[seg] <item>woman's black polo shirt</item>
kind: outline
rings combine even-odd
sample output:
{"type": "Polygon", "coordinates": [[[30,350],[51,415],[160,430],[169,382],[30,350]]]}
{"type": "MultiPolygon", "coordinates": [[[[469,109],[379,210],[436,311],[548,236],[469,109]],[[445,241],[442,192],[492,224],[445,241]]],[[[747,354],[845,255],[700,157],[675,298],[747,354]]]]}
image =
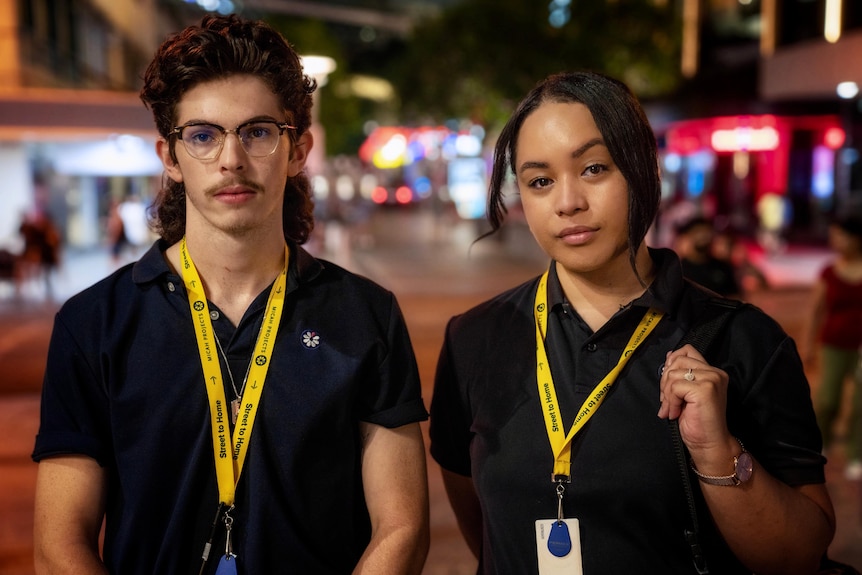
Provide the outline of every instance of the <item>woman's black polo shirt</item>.
{"type": "MultiPolygon", "coordinates": [[[[658,419],[660,373],[666,355],[692,326],[710,296],[683,279],[677,256],[669,250],[650,250],[659,273],[647,292],[593,333],[566,303],[552,264],[548,295],[551,308],[546,345],[566,433],[587,393],[615,366],[626,343],[648,308],[654,306],[666,315],[623,370],[600,408],[573,442],[572,482],[565,493],[566,515],[580,520],[584,573],[619,573],[630,572],[691,573],[691,556],[682,535],[689,515],[666,420],[658,419]]],[[[538,277],[451,319],[439,360],[431,409],[431,453],[443,468],[472,478],[479,495],[485,523],[483,563],[484,573],[531,573],[536,571],[535,520],[556,517],[556,496],[551,480],[553,457],[546,434],[536,381],[535,330],[532,312],[538,277]]],[[[790,485],[824,482],[820,435],[814,417],[808,384],[795,345],[777,323],[753,306],[744,306],[734,316],[707,359],[730,375],[728,418],[730,428],[769,472],[790,485]]],[[[706,532],[706,549],[713,572],[731,573],[743,572],[715,532],[706,532]]]]}

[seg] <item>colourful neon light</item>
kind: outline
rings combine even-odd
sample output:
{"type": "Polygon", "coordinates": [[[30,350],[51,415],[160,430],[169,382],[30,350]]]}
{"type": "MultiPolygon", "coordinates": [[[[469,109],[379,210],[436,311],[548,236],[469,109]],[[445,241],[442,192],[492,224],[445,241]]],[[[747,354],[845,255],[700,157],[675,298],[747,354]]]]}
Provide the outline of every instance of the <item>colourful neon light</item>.
{"type": "Polygon", "coordinates": [[[377,186],[373,191],[371,195],[372,201],[377,204],[381,204],[385,203],[388,197],[387,190],[381,186],[377,186]]]}
{"type": "Polygon", "coordinates": [[[779,146],[780,140],[778,132],[775,128],[768,126],[760,128],[738,127],[731,129],[720,129],[712,132],[711,143],[713,149],[719,152],[752,151],[767,151],[776,150],[779,146]]]}
{"type": "Polygon", "coordinates": [[[844,145],[845,139],[845,133],[843,129],[838,127],[831,127],[824,132],[824,145],[830,149],[835,150],[839,149],[844,145]]]}
{"type": "Polygon", "coordinates": [[[406,186],[401,186],[396,189],[395,195],[396,201],[401,204],[405,204],[409,203],[412,199],[412,192],[410,188],[406,186]]]}

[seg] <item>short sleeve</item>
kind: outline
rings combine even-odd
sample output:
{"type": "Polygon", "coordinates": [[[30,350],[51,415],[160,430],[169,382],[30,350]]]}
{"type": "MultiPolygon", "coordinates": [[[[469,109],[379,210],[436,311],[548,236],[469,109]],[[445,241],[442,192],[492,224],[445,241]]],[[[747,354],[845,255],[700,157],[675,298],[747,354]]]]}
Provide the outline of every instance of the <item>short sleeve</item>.
{"type": "Polygon", "coordinates": [[[732,432],[738,435],[763,466],[778,479],[791,486],[824,482],[824,459],[821,454],[822,440],[813,409],[810,387],[794,341],[770,318],[755,308],[749,308],[739,319],[727,341],[733,342],[724,349],[729,355],[726,365],[730,380],[728,403],[728,421],[732,432]]]}
{"type": "Polygon", "coordinates": [[[470,444],[472,439],[470,410],[466,401],[467,391],[462,389],[457,377],[452,353],[454,320],[450,320],[446,330],[446,334],[437,365],[430,414],[430,454],[444,469],[466,476],[471,476],[470,444]]]}
{"type": "Polygon", "coordinates": [[[45,458],[61,455],[78,454],[91,457],[104,466],[108,464],[111,451],[105,430],[108,426],[109,411],[107,397],[98,381],[95,367],[81,348],[64,321],[62,312],[55,317],[43,384],[40,411],[40,424],[32,457],[37,462],[45,458]]]}
{"type": "Polygon", "coordinates": [[[428,414],[423,401],[418,368],[406,324],[396,298],[390,295],[390,307],[388,311],[388,325],[379,345],[378,385],[363,385],[363,404],[367,413],[359,415],[362,420],[389,428],[393,428],[412,423],[427,420],[428,414]]]}

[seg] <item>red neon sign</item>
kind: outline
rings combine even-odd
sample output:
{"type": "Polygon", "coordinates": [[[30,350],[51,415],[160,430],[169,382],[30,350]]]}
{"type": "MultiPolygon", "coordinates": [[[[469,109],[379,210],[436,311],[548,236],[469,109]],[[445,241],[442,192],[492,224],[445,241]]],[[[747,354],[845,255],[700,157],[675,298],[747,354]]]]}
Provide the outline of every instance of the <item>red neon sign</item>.
{"type": "Polygon", "coordinates": [[[711,144],[714,150],[721,152],[750,151],[767,151],[776,150],[779,146],[780,140],[778,131],[774,127],[766,126],[761,128],[743,127],[737,127],[730,129],[718,129],[713,131],[711,137],[711,144]]]}

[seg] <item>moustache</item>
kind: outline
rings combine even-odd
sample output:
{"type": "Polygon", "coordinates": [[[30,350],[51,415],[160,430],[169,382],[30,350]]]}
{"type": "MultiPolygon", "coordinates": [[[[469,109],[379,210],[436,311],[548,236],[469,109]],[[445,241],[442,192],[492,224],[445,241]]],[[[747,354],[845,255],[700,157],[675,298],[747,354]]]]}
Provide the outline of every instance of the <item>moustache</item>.
{"type": "Polygon", "coordinates": [[[265,191],[263,186],[253,181],[243,178],[234,178],[232,179],[209,187],[204,190],[205,195],[213,195],[228,187],[244,187],[256,192],[261,192],[265,191]]]}

